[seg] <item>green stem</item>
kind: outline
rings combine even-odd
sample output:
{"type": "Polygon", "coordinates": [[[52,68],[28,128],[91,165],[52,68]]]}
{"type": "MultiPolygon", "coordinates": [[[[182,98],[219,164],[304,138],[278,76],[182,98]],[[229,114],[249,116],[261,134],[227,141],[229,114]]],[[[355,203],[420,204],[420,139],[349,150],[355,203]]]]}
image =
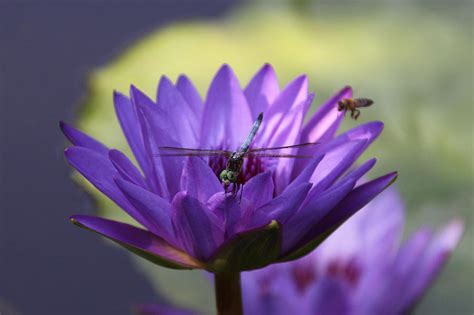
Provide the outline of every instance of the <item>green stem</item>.
{"type": "Polygon", "coordinates": [[[243,313],[241,292],[240,277],[240,273],[224,272],[226,273],[217,273],[214,275],[216,303],[217,307],[217,315],[242,315],[243,313]]]}

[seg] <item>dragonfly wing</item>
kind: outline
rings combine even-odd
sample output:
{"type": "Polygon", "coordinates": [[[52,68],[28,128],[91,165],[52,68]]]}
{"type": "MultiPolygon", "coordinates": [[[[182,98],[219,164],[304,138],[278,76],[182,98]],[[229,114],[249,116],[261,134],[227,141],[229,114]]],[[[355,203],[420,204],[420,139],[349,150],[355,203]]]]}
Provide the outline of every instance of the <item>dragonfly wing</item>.
{"type": "Polygon", "coordinates": [[[265,152],[270,151],[278,151],[278,150],[282,151],[282,154],[284,151],[288,151],[294,148],[308,147],[320,144],[317,142],[311,142],[309,143],[305,143],[293,145],[276,147],[264,148],[249,149],[248,153],[265,152]]]}
{"type": "Polygon", "coordinates": [[[260,152],[250,152],[246,154],[245,157],[259,157],[278,158],[311,158],[314,156],[308,155],[304,155],[290,154],[280,153],[260,152]]]}
{"type": "Polygon", "coordinates": [[[221,156],[230,157],[232,153],[231,151],[224,150],[202,149],[189,148],[173,147],[160,147],[159,149],[160,153],[157,155],[164,156],[221,156]]]}

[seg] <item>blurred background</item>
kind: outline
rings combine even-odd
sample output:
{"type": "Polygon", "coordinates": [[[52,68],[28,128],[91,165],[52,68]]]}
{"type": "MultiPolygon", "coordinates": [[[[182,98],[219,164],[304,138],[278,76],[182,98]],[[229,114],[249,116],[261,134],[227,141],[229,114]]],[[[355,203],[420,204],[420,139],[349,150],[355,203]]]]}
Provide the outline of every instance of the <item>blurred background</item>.
{"type": "MultiPolygon", "coordinates": [[[[112,93],[114,89],[127,93],[131,82],[153,96],[160,76],[165,74],[173,80],[184,72],[196,83],[203,96],[215,71],[225,62],[231,65],[244,86],[252,75],[265,61],[274,65],[282,87],[294,76],[304,73],[310,77],[310,89],[317,93],[313,109],[342,86],[351,84],[357,95],[372,97],[376,104],[361,115],[359,121],[382,120],[387,124],[382,135],[366,153],[380,160],[372,176],[396,169],[400,174],[397,184],[407,206],[406,235],[421,225],[439,226],[456,216],[464,217],[468,229],[463,240],[434,286],[416,310],[415,314],[472,314],[474,310],[473,198],[474,186],[473,153],[473,5],[471,1],[386,0],[326,1],[151,1],[47,1],[31,2],[0,0],[0,116],[1,120],[0,191],[0,314],[129,314],[133,305],[145,302],[168,301],[209,312],[213,311],[213,297],[208,281],[198,272],[168,271],[136,258],[90,233],[85,233],[69,224],[67,217],[74,213],[96,213],[125,221],[123,213],[97,194],[90,195],[71,180],[71,172],[61,155],[66,143],[57,126],[59,119],[73,122],[112,147],[127,150],[113,112],[112,93]]],[[[354,121],[346,120],[344,128],[355,126],[354,121]]]]}

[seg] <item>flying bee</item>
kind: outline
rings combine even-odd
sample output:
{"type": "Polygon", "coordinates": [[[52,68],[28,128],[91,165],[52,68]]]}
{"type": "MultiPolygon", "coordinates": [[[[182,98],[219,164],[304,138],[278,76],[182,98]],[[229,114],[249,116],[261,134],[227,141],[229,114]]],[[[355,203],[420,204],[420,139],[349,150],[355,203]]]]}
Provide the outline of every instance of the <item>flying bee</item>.
{"type": "Polygon", "coordinates": [[[358,108],[367,107],[371,106],[373,104],[373,100],[366,98],[345,98],[338,102],[338,110],[346,112],[349,111],[351,112],[351,117],[356,121],[360,114],[360,110],[358,110],[358,108]]]}

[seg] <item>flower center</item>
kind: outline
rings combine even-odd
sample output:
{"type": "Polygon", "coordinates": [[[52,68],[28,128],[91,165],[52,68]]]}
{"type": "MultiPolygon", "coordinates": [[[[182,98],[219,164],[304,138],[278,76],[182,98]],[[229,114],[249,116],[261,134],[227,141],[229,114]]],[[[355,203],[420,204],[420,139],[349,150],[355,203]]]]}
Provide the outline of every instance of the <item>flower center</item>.
{"type": "Polygon", "coordinates": [[[300,293],[303,294],[307,287],[311,285],[316,279],[316,272],[315,268],[311,264],[307,264],[297,263],[292,269],[292,274],[297,288],[300,293]]]}
{"type": "Polygon", "coordinates": [[[328,265],[326,270],[328,274],[332,276],[341,278],[347,282],[352,288],[357,284],[360,277],[361,272],[359,267],[357,263],[353,260],[347,262],[343,262],[338,260],[332,260],[328,265]]]}

